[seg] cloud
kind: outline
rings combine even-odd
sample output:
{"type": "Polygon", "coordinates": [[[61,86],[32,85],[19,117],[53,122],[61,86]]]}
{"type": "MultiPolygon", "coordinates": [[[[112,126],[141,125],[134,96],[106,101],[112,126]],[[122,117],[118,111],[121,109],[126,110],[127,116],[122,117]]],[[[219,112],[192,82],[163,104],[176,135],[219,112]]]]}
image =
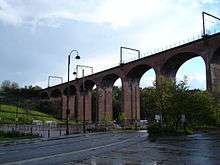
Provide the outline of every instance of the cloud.
{"type": "MultiPolygon", "coordinates": [[[[197,73],[193,73],[191,74],[187,74],[187,83],[186,85],[191,89],[199,88],[200,89],[204,89],[202,90],[206,89],[206,76],[205,74],[197,73]]],[[[177,78],[177,82],[183,81],[184,80],[184,76],[178,76],[177,78]]]]}
{"type": "MultiPolygon", "coordinates": [[[[196,0],[192,1],[188,0],[165,0],[157,0],[151,1],[141,0],[137,1],[133,0],[109,0],[97,1],[95,2],[91,0],[82,1],[72,0],[66,0],[58,1],[60,0],[46,1],[42,0],[34,1],[33,0],[27,1],[20,0],[14,1],[0,0],[0,4],[1,8],[0,13],[0,19],[3,21],[13,25],[25,24],[29,24],[34,26],[59,24],[58,23],[64,19],[82,21],[88,22],[99,23],[104,23],[109,24],[116,29],[120,27],[124,27],[129,26],[137,22],[148,22],[158,18],[163,19],[163,15],[167,15],[168,11],[173,18],[178,11],[180,17],[181,13],[182,14],[193,17],[189,11],[195,10],[194,13],[203,5],[210,4],[217,4],[219,1],[211,0],[196,0]]],[[[155,20],[155,22],[162,22],[165,20],[155,20]]]]}
{"type": "MultiPolygon", "coordinates": [[[[167,44],[179,43],[179,40],[186,39],[194,34],[200,33],[201,29],[201,11],[205,10],[215,15],[220,14],[218,9],[219,3],[217,0],[158,0],[151,1],[141,0],[104,0],[100,1],[88,0],[83,1],[75,0],[55,0],[51,1],[43,0],[0,0],[0,26],[2,22],[6,25],[8,29],[0,27],[1,32],[5,34],[0,43],[8,43],[8,45],[2,45],[0,53],[5,54],[5,58],[11,54],[19,54],[20,61],[24,61],[28,58],[30,64],[35,71],[31,74],[27,73],[34,82],[37,78],[34,75],[39,72],[33,65],[38,59],[42,58],[41,66],[45,66],[42,72],[47,73],[53,72],[60,75],[66,76],[64,69],[66,69],[64,65],[65,59],[61,62],[61,56],[71,47],[79,49],[82,53],[85,60],[80,60],[82,64],[95,66],[95,72],[117,65],[119,61],[119,46],[125,46],[140,49],[142,53],[155,49],[161,48],[165,49],[167,44]],[[52,61],[49,67],[47,61],[49,58],[52,61]],[[19,49],[18,48],[23,41],[23,47],[19,49]],[[29,29],[33,30],[34,34],[30,34],[29,29]],[[52,63],[57,66],[53,69],[52,63]],[[17,49],[12,51],[12,47],[17,49]],[[30,49],[25,53],[24,51],[30,49]]],[[[126,55],[124,60],[128,61],[131,56],[126,55]]],[[[40,79],[39,84],[45,84],[40,79]]],[[[21,66],[13,65],[16,69],[21,66]]],[[[25,69],[30,66],[24,65],[25,69]]]]}
{"type": "Polygon", "coordinates": [[[14,1],[0,0],[1,11],[0,15],[0,19],[5,22],[14,25],[18,25],[22,24],[29,25],[50,25],[54,23],[58,20],[66,19],[79,20],[86,20],[93,8],[94,9],[95,9],[94,5],[89,5],[91,4],[88,0],[83,2],[81,1],[74,0],[70,1],[68,0],[58,1],[60,0],[48,1],[40,0],[36,1],[30,0],[31,1],[24,0],[26,1],[20,0],[14,1]]]}
{"type": "Polygon", "coordinates": [[[115,28],[123,26],[129,26],[132,22],[138,18],[142,18],[148,16],[157,6],[161,6],[159,0],[151,1],[139,0],[138,2],[133,0],[104,0],[99,2],[95,2],[90,0],[83,1],[71,0],[73,1],[68,0],[58,1],[60,0],[48,1],[41,0],[35,1],[24,1],[20,0],[14,1],[0,0],[1,11],[0,15],[0,19],[5,22],[14,25],[24,24],[37,25],[51,25],[63,19],[99,23],[103,24],[104,23],[109,24],[115,28]]]}
{"type": "Polygon", "coordinates": [[[15,9],[3,0],[0,0],[0,20],[1,20],[6,23],[13,25],[17,25],[21,23],[22,22],[22,18],[18,16],[17,17],[17,13],[15,9]]]}
{"type": "Polygon", "coordinates": [[[132,24],[132,22],[134,22],[139,19],[139,20],[147,17],[151,17],[153,13],[154,9],[155,9],[161,6],[160,1],[156,0],[152,1],[140,0],[138,2],[133,0],[107,0],[99,9],[95,15],[99,23],[100,22],[106,22],[110,24],[115,28],[119,27],[128,26],[132,24]]]}

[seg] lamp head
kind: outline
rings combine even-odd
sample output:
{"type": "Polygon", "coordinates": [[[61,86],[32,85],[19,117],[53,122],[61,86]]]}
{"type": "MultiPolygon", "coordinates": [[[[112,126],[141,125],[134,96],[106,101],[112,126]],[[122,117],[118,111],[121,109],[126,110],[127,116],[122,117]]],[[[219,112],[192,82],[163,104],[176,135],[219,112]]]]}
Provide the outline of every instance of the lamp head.
{"type": "Polygon", "coordinates": [[[80,59],[80,56],[77,54],[75,58],[76,59],[80,59]]]}

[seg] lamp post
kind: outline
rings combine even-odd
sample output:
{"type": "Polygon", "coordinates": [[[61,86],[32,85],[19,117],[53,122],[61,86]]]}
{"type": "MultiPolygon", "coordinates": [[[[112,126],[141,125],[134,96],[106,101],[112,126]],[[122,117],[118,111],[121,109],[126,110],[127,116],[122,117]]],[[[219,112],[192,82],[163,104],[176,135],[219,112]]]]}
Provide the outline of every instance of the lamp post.
{"type": "Polygon", "coordinates": [[[48,76],[48,88],[50,84],[50,79],[52,78],[56,78],[61,80],[61,83],[63,83],[63,77],[55,76],[48,76]]]}
{"type": "Polygon", "coordinates": [[[219,18],[215,16],[210,14],[203,11],[202,14],[202,19],[203,29],[203,33],[202,37],[205,37],[209,34],[206,34],[205,25],[205,18],[204,20],[205,15],[209,16],[220,21],[220,18],[219,18]]]}
{"type": "Polygon", "coordinates": [[[85,121],[86,123],[85,116],[85,82],[84,78],[85,76],[85,72],[84,68],[92,69],[91,70],[91,74],[93,74],[93,67],[84,65],[77,65],[76,68],[76,72],[73,73],[76,74],[76,78],[78,78],[78,72],[79,68],[82,68],[82,79],[83,83],[82,86],[83,100],[83,133],[87,132],[86,131],[86,125],[85,121]]]}
{"type": "Polygon", "coordinates": [[[69,82],[70,72],[70,58],[73,52],[77,52],[76,53],[75,59],[80,59],[80,55],[79,57],[78,52],[77,50],[73,50],[69,53],[68,58],[68,79],[67,86],[68,84],[67,89],[67,100],[66,104],[67,102],[66,117],[66,135],[69,135],[69,123],[68,125],[69,120],[69,116],[70,112],[69,107],[69,102],[70,88],[69,89],[70,82],[69,84],[70,80],[69,82]]]}

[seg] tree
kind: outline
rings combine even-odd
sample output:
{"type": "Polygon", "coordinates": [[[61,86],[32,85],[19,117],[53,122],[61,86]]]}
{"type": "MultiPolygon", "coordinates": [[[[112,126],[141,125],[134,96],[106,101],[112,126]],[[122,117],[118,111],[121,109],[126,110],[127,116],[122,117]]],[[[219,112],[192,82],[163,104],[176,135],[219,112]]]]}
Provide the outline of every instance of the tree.
{"type": "Polygon", "coordinates": [[[19,89],[19,84],[16,82],[12,82],[10,86],[11,89],[14,90],[19,89]]]}
{"type": "Polygon", "coordinates": [[[121,88],[117,87],[118,86],[113,86],[112,94],[112,98],[113,112],[113,119],[119,121],[119,118],[121,110],[121,88]]]}
{"type": "Polygon", "coordinates": [[[205,91],[190,91],[190,94],[188,98],[190,100],[188,104],[188,110],[187,108],[186,113],[188,120],[189,124],[196,127],[199,126],[207,125],[211,125],[215,124],[217,119],[216,118],[215,114],[217,105],[216,104],[212,95],[205,91]]]}
{"type": "Polygon", "coordinates": [[[212,125],[216,123],[216,108],[217,106],[212,95],[205,91],[196,90],[190,91],[186,85],[186,79],[176,84],[177,83],[168,79],[161,77],[157,80],[157,85],[153,88],[146,88],[141,91],[141,108],[142,114],[144,110],[149,122],[154,122],[154,118],[155,114],[161,114],[162,118],[161,122],[161,126],[168,129],[177,130],[183,126],[181,119],[183,115],[185,116],[187,125],[192,128],[196,127],[200,127],[206,125],[212,125]]]}
{"type": "Polygon", "coordinates": [[[1,88],[3,91],[7,91],[11,88],[11,84],[10,80],[4,80],[1,84],[1,88]]]}
{"type": "Polygon", "coordinates": [[[156,88],[152,87],[150,88],[139,89],[141,90],[140,93],[140,113],[141,119],[147,119],[149,123],[150,122],[154,122],[154,117],[156,113],[155,108],[155,97],[153,97],[155,94],[154,95],[155,89],[156,88]]]}
{"type": "Polygon", "coordinates": [[[97,121],[98,113],[97,115],[98,111],[98,104],[97,91],[96,90],[92,90],[91,94],[92,98],[92,113],[91,111],[92,115],[92,122],[96,122],[97,121]]]}

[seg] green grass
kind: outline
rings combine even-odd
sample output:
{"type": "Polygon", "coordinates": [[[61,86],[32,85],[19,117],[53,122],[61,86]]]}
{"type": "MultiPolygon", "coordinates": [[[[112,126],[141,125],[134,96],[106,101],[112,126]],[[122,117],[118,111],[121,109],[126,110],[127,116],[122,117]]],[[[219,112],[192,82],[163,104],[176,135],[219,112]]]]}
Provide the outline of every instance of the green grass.
{"type": "Polygon", "coordinates": [[[32,110],[25,109],[19,108],[17,110],[17,107],[12,105],[7,105],[3,104],[2,106],[1,104],[0,117],[0,123],[9,124],[15,124],[16,122],[16,113],[17,115],[18,120],[17,123],[20,124],[28,124],[32,123],[32,120],[41,120],[42,122],[49,121],[55,121],[58,123],[60,123],[61,122],[52,116],[47,114],[32,110]]]}

